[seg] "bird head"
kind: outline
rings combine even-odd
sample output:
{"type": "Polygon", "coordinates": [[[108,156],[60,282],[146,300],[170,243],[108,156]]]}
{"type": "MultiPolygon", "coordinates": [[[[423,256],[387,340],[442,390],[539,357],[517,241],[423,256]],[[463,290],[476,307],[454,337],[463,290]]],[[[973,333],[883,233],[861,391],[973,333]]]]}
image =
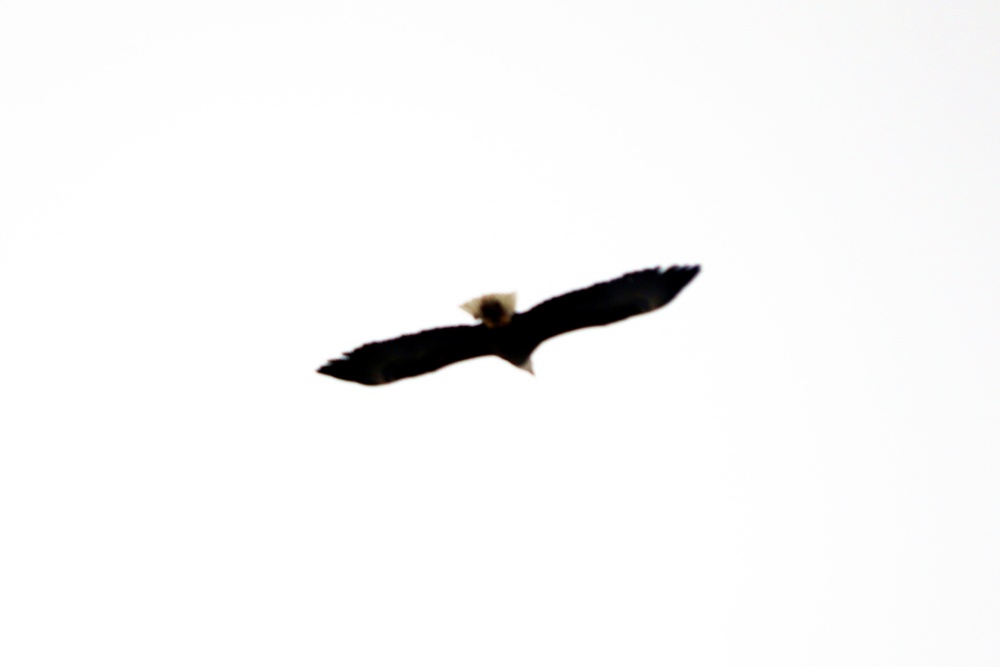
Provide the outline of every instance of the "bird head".
{"type": "Polygon", "coordinates": [[[516,305],[516,294],[511,293],[507,294],[490,294],[472,300],[462,305],[462,309],[467,311],[489,328],[499,327],[509,325],[515,313],[516,305]]]}

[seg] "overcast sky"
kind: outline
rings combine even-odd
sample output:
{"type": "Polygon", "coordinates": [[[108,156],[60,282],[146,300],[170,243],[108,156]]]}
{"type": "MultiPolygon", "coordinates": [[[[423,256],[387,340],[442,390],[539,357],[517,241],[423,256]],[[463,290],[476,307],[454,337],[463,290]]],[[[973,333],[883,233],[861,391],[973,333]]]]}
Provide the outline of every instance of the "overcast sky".
{"type": "Polygon", "coordinates": [[[1000,664],[1000,44],[1000,6],[995,2],[545,2],[13,2],[4,3],[0,25],[0,656],[3,665],[548,666],[554,665],[983,666],[1000,664]],[[547,342],[534,355],[535,378],[496,358],[470,361],[418,378],[372,389],[315,374],[317,366],[360,343],[471,320],[458,305],[487,291],[516,291],[522,307],[635,269],[701,263],[703,273],[663,311],[547,342]]]}

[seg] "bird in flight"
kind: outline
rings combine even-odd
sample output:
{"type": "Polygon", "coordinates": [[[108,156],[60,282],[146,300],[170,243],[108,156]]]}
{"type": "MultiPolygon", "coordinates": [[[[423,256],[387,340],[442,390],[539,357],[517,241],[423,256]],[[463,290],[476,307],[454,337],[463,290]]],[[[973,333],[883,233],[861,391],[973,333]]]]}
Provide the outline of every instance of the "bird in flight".
{"type": "Polygon", "coordinates": [[[531,354],[543,342],[552,337],[582,328],[604,325],[661,308],[672,300],[701,270],[696,265],[646,269],[626,274],[618,278],[549,299],[522,313],[515,312],[515,294],[490,294],[472,300],[461,306],[481,323],[431,329],[385,341],[369,343],[330,361],[316,372],[344,380],[370,385],[379,385],[431,372],[460,361],[488,355],[495,355],[532,374],[531,354]]]}

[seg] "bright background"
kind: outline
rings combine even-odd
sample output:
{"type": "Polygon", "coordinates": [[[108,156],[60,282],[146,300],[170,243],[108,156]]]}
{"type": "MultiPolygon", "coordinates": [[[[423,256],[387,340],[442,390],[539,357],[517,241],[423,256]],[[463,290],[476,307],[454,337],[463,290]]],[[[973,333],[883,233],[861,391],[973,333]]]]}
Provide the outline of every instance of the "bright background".
{"type": "Polygon", "coordinates": [[[0,28],[0,663],[7,665],[429,665],[996,666],[1000,660],[1000,6],[995,1],[665,2],[12,2],[4,3],[0,28]],[[313,373],[326,360],[367,341],[470,320],[457,305],[484,292],[517,290],[522,307],[634,269],[699,262],[704,272],[665,310],[609,328],[578,333],[545,345],[535,354],[535,379],[496,359],[470,361],[418,379],[370,389],[313,373]]]}

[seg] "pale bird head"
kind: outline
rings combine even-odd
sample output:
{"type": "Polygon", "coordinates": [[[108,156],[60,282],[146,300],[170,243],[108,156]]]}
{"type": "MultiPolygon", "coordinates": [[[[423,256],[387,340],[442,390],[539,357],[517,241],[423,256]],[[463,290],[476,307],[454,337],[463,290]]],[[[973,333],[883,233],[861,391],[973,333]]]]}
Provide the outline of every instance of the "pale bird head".
{"type": "Polygon", "coordinates": [[[512,293],[507,294],[491,294],[476,298],[462,305],[462,309],[470,313],[473,317],[482,321],[485,326],[492,328],[509,324],[515,312],[516,295],[512,293]]]}

